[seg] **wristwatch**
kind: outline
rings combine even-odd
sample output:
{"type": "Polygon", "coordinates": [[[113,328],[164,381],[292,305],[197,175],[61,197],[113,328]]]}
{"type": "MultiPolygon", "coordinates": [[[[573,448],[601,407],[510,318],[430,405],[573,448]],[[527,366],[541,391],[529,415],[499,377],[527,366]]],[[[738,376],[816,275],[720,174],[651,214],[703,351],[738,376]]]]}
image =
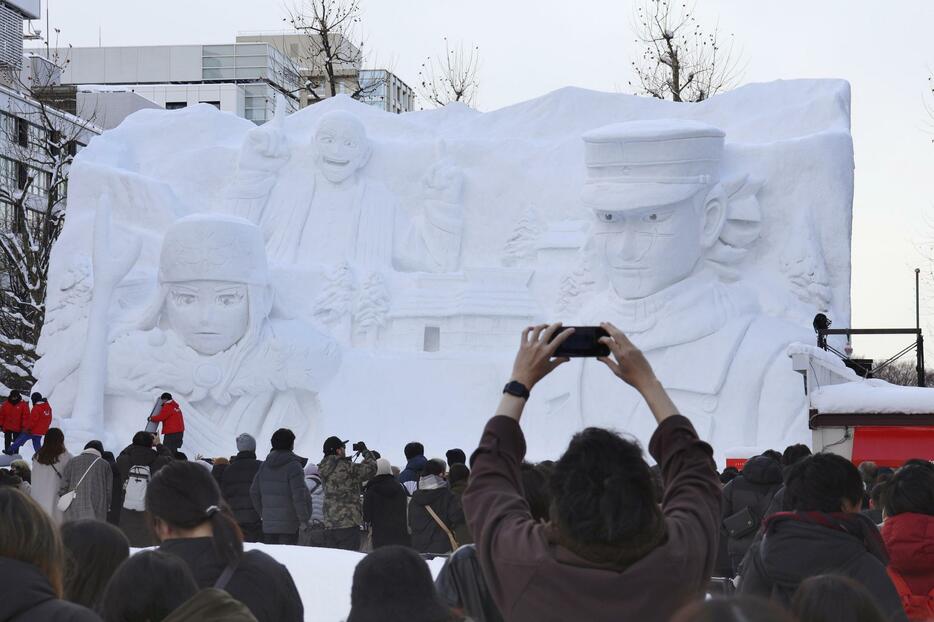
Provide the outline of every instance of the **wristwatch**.
{"type": "Polygon", "coordinates": [[[509,394],[527,400],[530,396],[530,390],[523,384],[517,381],[510,381],[505,386],[503,390],[503,394],[509,394]]]}

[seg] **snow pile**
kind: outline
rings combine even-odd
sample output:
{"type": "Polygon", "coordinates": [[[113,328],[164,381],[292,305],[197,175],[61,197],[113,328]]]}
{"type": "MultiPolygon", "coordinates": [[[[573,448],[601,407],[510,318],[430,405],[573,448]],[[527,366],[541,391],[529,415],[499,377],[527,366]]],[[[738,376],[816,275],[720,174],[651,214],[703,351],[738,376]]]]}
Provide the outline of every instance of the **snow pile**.
{"type": "Polygon", "coordinates": [[[858,381],[820,387],[810,393],[811,407],[816,409],[821,414],[877,413],[922,414],[934,414],[934,388],[929,388],[898,386],[878,379],[862,379],[858,381]]]}

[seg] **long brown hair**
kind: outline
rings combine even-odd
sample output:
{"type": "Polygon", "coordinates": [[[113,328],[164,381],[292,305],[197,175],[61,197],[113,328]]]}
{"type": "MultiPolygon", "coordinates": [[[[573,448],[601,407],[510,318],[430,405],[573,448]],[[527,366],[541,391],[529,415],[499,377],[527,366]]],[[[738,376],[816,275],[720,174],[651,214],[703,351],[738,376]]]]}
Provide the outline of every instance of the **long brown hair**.
{"type": "Polygon", "coordinates": [[[60,534],[43,508],[28,496],[17,489],[9,487],[0,487],[0,525],[4,526],[0,531],[0,556],[35,565],[46,577],[56,595],[61,598],[63,594],[63,581],[64,551],[60,534]]]}
{"type": "Polygon", "coordinates": [[[64,435],[61,429],[57,428],[50,428],[45,436],[41,447],[35,458],[40,464],[49,465],[58,464],[60,456],[67,451],[64,442],[64,435]]]}

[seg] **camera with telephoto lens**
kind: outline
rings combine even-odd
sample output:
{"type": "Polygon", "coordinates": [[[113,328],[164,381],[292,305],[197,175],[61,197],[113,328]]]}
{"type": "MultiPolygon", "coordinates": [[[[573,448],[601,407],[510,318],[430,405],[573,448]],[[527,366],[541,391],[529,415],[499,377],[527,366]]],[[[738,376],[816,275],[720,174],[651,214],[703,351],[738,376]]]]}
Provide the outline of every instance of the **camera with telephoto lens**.
{"type": "Polygon", "coordinates": [[[366,451],[366,447],[365,443],[361,441],[362,442],[357,442],[352,445],[352,450],[355,452],[361,452],[366,451]]]}

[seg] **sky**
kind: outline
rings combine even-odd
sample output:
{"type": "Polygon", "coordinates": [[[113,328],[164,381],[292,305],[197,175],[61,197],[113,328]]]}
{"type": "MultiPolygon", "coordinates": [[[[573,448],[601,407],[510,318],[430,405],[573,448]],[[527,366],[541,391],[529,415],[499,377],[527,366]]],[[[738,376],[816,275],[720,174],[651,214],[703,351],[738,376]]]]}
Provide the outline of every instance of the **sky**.
{"type": "MultiPolygon", "coordinates": [[[[852,130],[856,160],[852,255],[852,327],[914,327],[914,267],[930,276],[932,265],[925,258],[924,248],[934,237],[934,118],[927,111],[934,108],[928,77],[934,65],[934,47],[929,45],[929,29],[934,20],[934,1],[904,0],[888,3],[846,0],[786,0],[779,2],[736,0],[699,0],[694,7],[699,23],[733,36],[743,64],[739,84],[798,78],[843,78],[852,85],[852,130]]],[[[480,58],[478,108],[486,111],[523,101],[567,85],[607,91],[631,92],[631,62],[639,53],[632,26],[634,6],[632,0],[360,0],[363,12],[360,27],[371,66],[386,66],[414,86],[421,63],[444,49],[444,36],[453,43],[479,47],[480,58]]],[[[159,2],[116,0],[43,0],[52,30],[59,29],[59,43],[86,46],[228,43],[239,33],[284,30],[284,18],[295,4],[290,0],[163,0],[159,2]]],[[[906,338],[866,337],[854,340],[855,352],[883,358],[907,345],[906,338]]],[[[927,357],[934,365],[934,281],[922,282],[922,326],[928,338],[927,357]]]]}

